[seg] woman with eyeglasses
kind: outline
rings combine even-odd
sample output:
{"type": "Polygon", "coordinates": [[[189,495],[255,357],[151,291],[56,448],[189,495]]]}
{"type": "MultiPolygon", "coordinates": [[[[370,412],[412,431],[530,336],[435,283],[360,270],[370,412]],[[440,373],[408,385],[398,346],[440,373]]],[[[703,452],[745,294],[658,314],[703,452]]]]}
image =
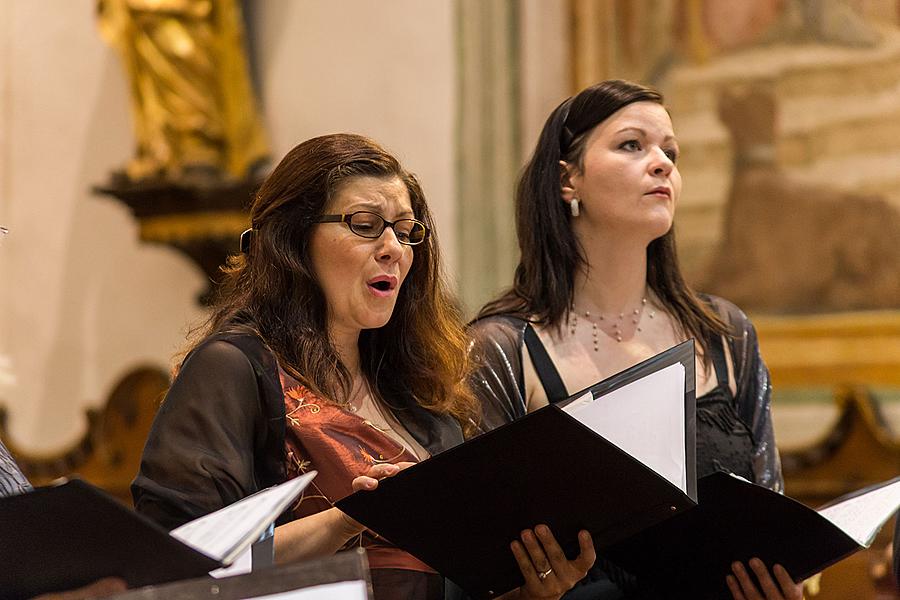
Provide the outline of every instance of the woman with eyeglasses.
{"type": "MultiPolygon", "coordinates": [[[[378,480],[461,442],[479,416],[467,382],[466,334],[446,288],[428,206],[417,180],[377,143],[358,135],[340,134],[310,139],[291,150],[262,185],[250,210],[252,228],[242,236],[243,254],[230,260],[220,299],[199,339],[185,358],[152,427],[133,489],[136,510],[171,528],[215,510],[252,493],[314,469],[318,475],[290,511],[290,520],[275,527],[276,562],[302,560],[362,545],[367,551],[376,599],[444,598],[444,580],[425,564],[374,535],[333,506],[354,490],[375,488],[378,480]]],[[[527,584],[510,595],[519,598],[555,598],[583,576],[595,558],[589,537],[582,540],[581,556],[569,562],[551,535],[542,526],[511,543],[527,584]],[[548,564],[560,575],[550,581],[537,575],[548,564]]]]}
{"type": "MultiPolygon", "coordinates": [[[[752,324],[737,307],[723,299],[695,293],[682,278],[676,256],[673,223],[682,183],[677,164],[679,148],[670,117],[658,92],[626,81],[610,80],[590,87],[560,104],[548,117],[533,155],[520,177],[516,195],[517,229],[521,256],[511,288],[484,307],[470,328],[476,361],[483,365],[473,378],[474,388],[483,405],[483,427],[492,428],[559,400],[693,337],[697,350],[697,476],[724,469],[779,492],[784,488],[770,414],[771,385],[752,324]]],[[[735,557],[731,573],[712,573],[736,600],[800,600],[803,591],[781,566],[735,557]]],[[[567,598],[656,598],[655,592],[611,564],[599,565],[567,598]]],[[[642,423],[623,423],[622,427],[639,428],[642,423]]]]}

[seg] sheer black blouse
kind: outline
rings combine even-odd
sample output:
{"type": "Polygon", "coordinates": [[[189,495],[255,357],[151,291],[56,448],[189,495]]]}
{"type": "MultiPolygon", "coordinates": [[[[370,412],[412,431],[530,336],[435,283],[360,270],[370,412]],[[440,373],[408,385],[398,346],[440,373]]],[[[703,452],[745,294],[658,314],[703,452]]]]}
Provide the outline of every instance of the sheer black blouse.
{"type": "MultiPolygon", "coordinates": [[[[285,481],[285,404],[276,357],[251,329],[236,326],[206,339],[186,357],[154,420],[144,451],[139,472],[131,487],[136,510],[170,529],[221,508],[262,489],[285,481]]],[[[432,413],[411,402],[404,405],[398,398],[395,417],[432,456],[462,441],[461,428],[451,417],[432,413]]],[[[284,515],[280,523],[290,519],[284,515]]]]}
{"type": "MultiPolygon", "coordinates": [[[[728,389],[716,388],[709,393],[721,394],[715,401],[723,407],[711,408],[715,416],[706,411],[707,423],[715,424],[715,419],[737,419],[730,424],[735,427],[742,425],[748,430],[751,440],[749,462],[753,481],[776,491],[784,491],[780,460],[775,444],[770,409],[771,385],[768,371],[760,355],[756,331],[746,315],[732,303],[714,296],[707,296],[708,301],[729,326],[732,333],[728,345],[734,366],[736,393],[733,397],[728,389]]],[[[522,357],[527,321],[512,315],[497,315],[477,320],[470,325],[471,355],[477,366],[471,381],[474,390],[481,403],[483,413],[482,428],[487,431],[527,414],[522,357]]],[[[723,375],[716,374],[720,382],[727,381],[727,369],[723,375]]],[[[703,409],[702,397],[698,402],[698,409],[703,409]]]]}

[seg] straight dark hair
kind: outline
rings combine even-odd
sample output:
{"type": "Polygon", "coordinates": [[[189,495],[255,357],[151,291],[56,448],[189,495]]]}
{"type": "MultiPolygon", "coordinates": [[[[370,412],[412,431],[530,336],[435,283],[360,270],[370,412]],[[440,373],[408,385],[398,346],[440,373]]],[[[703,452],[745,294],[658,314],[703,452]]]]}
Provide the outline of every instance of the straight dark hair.
{"type": "Polygon", "coordinates": [[[207,323],[199,329],[199,339],[235,324],[253,328],[276,356],[282,368],[323,398],[342,404],[350,397],[351,376],[330,340],[327,327],[329,306],[312,267],[309,246],[312,230],[330,198],[352,177],[399,178],[407,188],[415,218],[425,223],[432,233],[425,242],[415,246],[411,268],[400,290],[392,316],[386,326],[361,332],[359,343],[361,368],[373,391],[391,405],[413,402],[433,411],[452,415],[467,428],[475,418],[475,400],[465,383],[468,373],[467,344],[461,314],[452,298],[444,276],[431,214],[417,178],[401,166],[397,159],[370,138],[351,134],[332,134],[311,139],[290,150],[262,185],[250,209],[252,235],[246,253],[229,258],[219,298],[207,323]]]}
{"type": "MultiPolygon", "coordinates": [[[[576,165],[582,170],[587,138],[596,126],[627,105],[637,102],[652,102],[663,105],[663,98],[657,91],[628,81],[608,80],[589,87],[560,104],[548,117],[531,158],[523,170],[516,188],[516,226],[521,255],[511,287],[482,308],[477,318],[500,314],[513,314],[550,327],[558,327],[563,324],[573,303],[575,278],[578,269],[587,267],[587,260],[570,224],[571,215],[561,197],[560,160],[576,165]]],[[[674,229],[649,244],[647,250],[647,284],[681,327],[685,335],[696,339],[706,362],[708,341],[715,336],[729,333],[725,323],[686,283],[678,266],[674,229]]]]}

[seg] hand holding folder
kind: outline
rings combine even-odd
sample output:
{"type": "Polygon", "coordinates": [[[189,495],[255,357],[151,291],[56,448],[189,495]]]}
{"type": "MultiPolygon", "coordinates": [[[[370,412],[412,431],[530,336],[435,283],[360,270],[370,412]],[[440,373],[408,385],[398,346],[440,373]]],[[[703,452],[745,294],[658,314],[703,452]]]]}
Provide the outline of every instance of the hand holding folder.
{"type": "MultiPolygon", "coordinates": [[[[420,463],[379,484],[377,490],[351,495],[336,506],[395,544],[408,551],[454,581],[474,597],[494,597],[524,583],[508,544],[526,529],[546,523],[570,558],[578,554],[577,532],[586,528],[600,549],[695,505],[693,437],[694,411],[693,344],[689,341],[591,388],[594,397],[615,399],[615,392],[633,384],[639,388],[660,378],[666,382],[660,399],[671,408],[647,416],[678,414],[680,422],[663,425],[676,431],[673,436],[654,435],[648,426],[639,437],[627,435],[617,441],[624,446],[637,442],[635,452],[651,451],[646,456],[649,466],[591,428],[605,424],[590,407],[572,408],[572,416],[558,406],[549,406],[420,463]],[[661,446],[644,443],[666,440],[661,446]]],[[[619,399],[628,405],[630,395],[619,399]]]]}
{"type": "Polygon", "coordinates": [[[817,511],[781,494],[726,473],[714,473],[699,480],[699,503],[696,507],[661,523],[603,551],[603,556],[666,593],[666,597],[674,599],[731,599],[724,582],[733,561],[747,562],[753,556],[769,566],[780,563],[797,582],[805,579],[870,544],[880,528],[900,506],[900,478],[850,494],[817,511]]]}
{"type": "Polygon", "coordinates": [[[523,583],[507,545],[523,530],[542,522],[549,526],[570,558],[575,554],[577,531],[590,530],[599,555],[638,577],[639,581],[673,599],[731,599],[724,582],[732,562],[758,557],[767,565],[782,564],[798,582],[867,545],[885,520],[900,506],[900,483],[891,483],[819,513],[771,490],[722,472],[696,480],[694,358],[692,342],[686,342],[593,386],[558,405],[546,407],[405,470],[370,493],[352,495],[336,504],[340,509],[451,579],[474,598],[492,598],[523,583]],[[640,418],[627,412],[640,409],[640,418]]]}

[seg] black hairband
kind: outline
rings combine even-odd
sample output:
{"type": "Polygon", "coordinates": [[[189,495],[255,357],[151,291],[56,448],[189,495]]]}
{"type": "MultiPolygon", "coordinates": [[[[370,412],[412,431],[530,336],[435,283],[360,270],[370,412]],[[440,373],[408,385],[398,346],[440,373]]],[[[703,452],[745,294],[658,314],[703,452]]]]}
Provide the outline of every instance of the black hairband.
{"type": "Polygon", "coordinates": [[[252,239],[253,233],[253,229],[249,228],[242,232],[240,236],[240,242],[239,244],[241,253],[248,255],[250,250],[250,246],[252,239]]]}
{"type": "Polygon", "coordinates": [[[575,136],[567,124],[567,121],[572,102],[575,97],[570,97],[561,105],[562,115],[562,125],[560,133],[559,146],[561,156],[565,155],[571,143],[575,136]]]}

